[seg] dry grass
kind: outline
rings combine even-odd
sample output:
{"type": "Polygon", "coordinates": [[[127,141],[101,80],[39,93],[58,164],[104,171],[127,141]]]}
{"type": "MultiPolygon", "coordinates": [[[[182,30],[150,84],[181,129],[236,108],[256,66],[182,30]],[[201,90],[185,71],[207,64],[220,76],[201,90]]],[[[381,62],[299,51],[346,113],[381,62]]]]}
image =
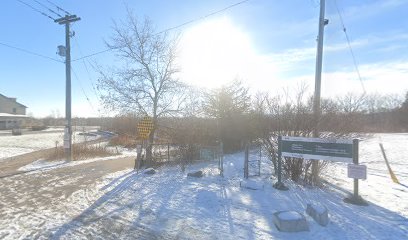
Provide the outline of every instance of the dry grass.
{"type": "MultiPolygon", "coordinates": [[[[99,144],[76,144],[74,145],[73,146],[73,154],[72,156],[74,161],[90,159],[98,157],[106,157],[118,155],[121,154],[117,151],[115,151],[107,149],[106,147],[99,144]]],[[[65,156],[63,147],[58,147],[48,155],[45,159],[49,161],[62,159],[65,156]]]]}
{"type": "Polygon", "coordinates": [[[135,137],[134,137],[127,135],[122,135],[115,137],[110,140],[109,143],[110,146],[122,146],[126,148],[135,148],[138,142],[135,137]]]}

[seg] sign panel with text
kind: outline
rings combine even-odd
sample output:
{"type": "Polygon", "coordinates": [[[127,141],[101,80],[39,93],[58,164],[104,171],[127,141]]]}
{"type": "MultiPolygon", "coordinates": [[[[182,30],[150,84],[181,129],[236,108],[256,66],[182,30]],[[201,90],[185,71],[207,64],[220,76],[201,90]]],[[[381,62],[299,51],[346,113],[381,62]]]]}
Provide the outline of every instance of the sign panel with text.
{"type": "Polygon", "coordinates": [[[353,162],[353,140],[349,139],[329,139],[315,138],[293,137],[281,137],[281,156],[286,157],[291,157],[307,159],[314,160],[326,160],[342,162],[353,162]]]}

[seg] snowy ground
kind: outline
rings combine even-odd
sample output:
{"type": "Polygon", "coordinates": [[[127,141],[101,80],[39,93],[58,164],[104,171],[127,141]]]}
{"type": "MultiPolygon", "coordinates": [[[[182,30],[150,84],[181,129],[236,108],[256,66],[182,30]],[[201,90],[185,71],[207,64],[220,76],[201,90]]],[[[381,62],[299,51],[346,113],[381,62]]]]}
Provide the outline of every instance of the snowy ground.
{"type": "Polygon", "coordinates": [[[253,239],[408,239],[408,187],[408,162],[407,158],[408,134],[382,134],[361,142],[360,155],[361,162],[368,166],[368,180],[360,182],[361,194],[371,204],[366,207],[344,204],[343,199],[352,188],[352,180],[347,178],[345,164],[335,164],[329,169],[328,180],[330,184],[324,189],[311,189],[288,182],[289,191],[284,192],[271,188],[276,179],[271,179],[271,166],[264,158],[261,177],[252,177],[250,182],[246,184],[258,189],[254,190],[240,187],[243,180],[243,153],[225,156],[224,177],[219,177],[216,161],[210,164],[204,163],[189,166],[186,172],[202,169],[206,176],[200,179],[186,177],[177,166],[159,169],[158,173],[151,175],[135,172],[130,169],[110,174],[84,185],[85,179],[97,171],[102,171],[108,169],[103,164],[110,161],[96,162],[74,166],[64,167],[58,166],[54,169],[16,176],[0,180],[0,239],[32,238],[47,239],[253,239]],[[282,210],[296,210],[304,213],[308,202],[320,202],[329,208],[330,224],[326,227],[320,226],[307,216],[310,232],[284,233],[277,230],[272,221],[272,213],[282,210]],[[392,167],[403,186],[391,182],[377,142],[380,135],[392,167]],[[30,178],[43,184],[36,183],[41,188],[32,190],[30,178]],[[68,193],[63,188],[70,185],[80,186],[68,193]]]}
{"type": "MultiPolygon", "coordinates": [[[[62,147],[63,141],[63,131],[59,132],[48,132],[33,134],[25,134],[18,136],[0,136],[0,160],[19,155],[35,151],[54,147],[57,145],[62,147]]],[[[95,140],[97,137],[86,137],[76,134],[80,132],[76,132],[73,136],[73,142],[77,143],[85,141],[95,140]]]]}
{"type": "MultiPolygon", "coordinates": [[[[408,218],[408,133],[400,134],[376,134],[371,137],[360,142],[360,164],[367,165],[367,180],[359,181],[360,194],[364,198],[392,211],[396,212],[408,218]],[[382,142],[392,170],[398,178],[400,184],[396,184],[392,181],[381,152],[379,143],[382,142]]],[[[336,163],[331,166],[327,172],[326,176],[333,187],[341,187],[346,189],[352,191],[353,184],[352,180],[347,178],[347,164],[341,163],[336,163]]]]}

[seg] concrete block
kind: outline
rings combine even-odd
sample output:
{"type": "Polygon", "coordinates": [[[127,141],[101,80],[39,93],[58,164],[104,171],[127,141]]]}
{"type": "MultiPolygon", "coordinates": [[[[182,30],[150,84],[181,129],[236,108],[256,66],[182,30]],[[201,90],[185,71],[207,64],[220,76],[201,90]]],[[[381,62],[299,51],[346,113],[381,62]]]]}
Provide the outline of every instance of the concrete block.
{"type": "Polygon", "coordinates": [[[278,230],[284,232],[292,232],[309,231],[309,227],[305,217],[304,216],[304,215],[298,212],[294,211],[278,211],[273,214],[273,221],[278,230]]]}
{"type": "Polygon", "coordinates": [[[314,219],[319,225],[323,226],[327,226],[328,222],[329,222],[328,211],[328,210],[324,205],[316,203],[308,203],[307,206],[306,213],[314,219]]]}
{"type": "Polygon", "coordinates": [[[148,168],[146,169],[145,169],[143,173],[146,174],[147,174],[151,175],[156,173],[156,170],[152,168],[148,168]]]}
{"type": "Polygon", "coordinates": [[[251,180],[245,180],[240,182],[240,187],[249,189],[254,190],[259,190],[264,189],[264,185],[261,183],[251,180]]]}
{"type": "Polygon", "coordinates": [[[187,176],[192,177],[200,178],[203,177],[203,173],[200,169],[200,171],[192,172],[188,173],[187,176]]]}

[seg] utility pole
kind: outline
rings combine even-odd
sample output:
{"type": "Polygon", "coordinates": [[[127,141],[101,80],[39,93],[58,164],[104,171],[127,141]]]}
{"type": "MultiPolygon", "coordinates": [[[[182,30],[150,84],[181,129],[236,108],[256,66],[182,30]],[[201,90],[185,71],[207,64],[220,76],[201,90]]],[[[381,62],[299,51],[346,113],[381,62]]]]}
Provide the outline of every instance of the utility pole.
{"type": "MultiPolygon", "coordinates": [[[[321,94],[321,78],[322,66],[323,50],[323,46],[324,26],[328,24],[328,20],[324,18],[325,12],[325,0],[320,0],[320,10],[319,23],[317,52],[316,62],[315,79],[315,87],[313,107],[314,123],[315,125],[313,131],[313,137],[319,137],[319,125],[321,114],[320,98],[321,94]]],[[[317,178],[318,165],[316,161],[312,161],[312,178],[317,178]]]]}
{"type": "Polygon", "coordinates": [[[66,62],[65,60],[66,68],[66,103],[65,116],[66,118],[64,134],[64,149],[67,161],[72,161],[72,132],[71,109],[71,67],[70,44],[70,36],[71,38],[70,29],[70,23],[81,20],[75,15],[64,15],[66,16],[55,20],[55,22],[61,25],[65,25],[66,44],[65,47],[66,54],[65,52],[66,62]]]}

